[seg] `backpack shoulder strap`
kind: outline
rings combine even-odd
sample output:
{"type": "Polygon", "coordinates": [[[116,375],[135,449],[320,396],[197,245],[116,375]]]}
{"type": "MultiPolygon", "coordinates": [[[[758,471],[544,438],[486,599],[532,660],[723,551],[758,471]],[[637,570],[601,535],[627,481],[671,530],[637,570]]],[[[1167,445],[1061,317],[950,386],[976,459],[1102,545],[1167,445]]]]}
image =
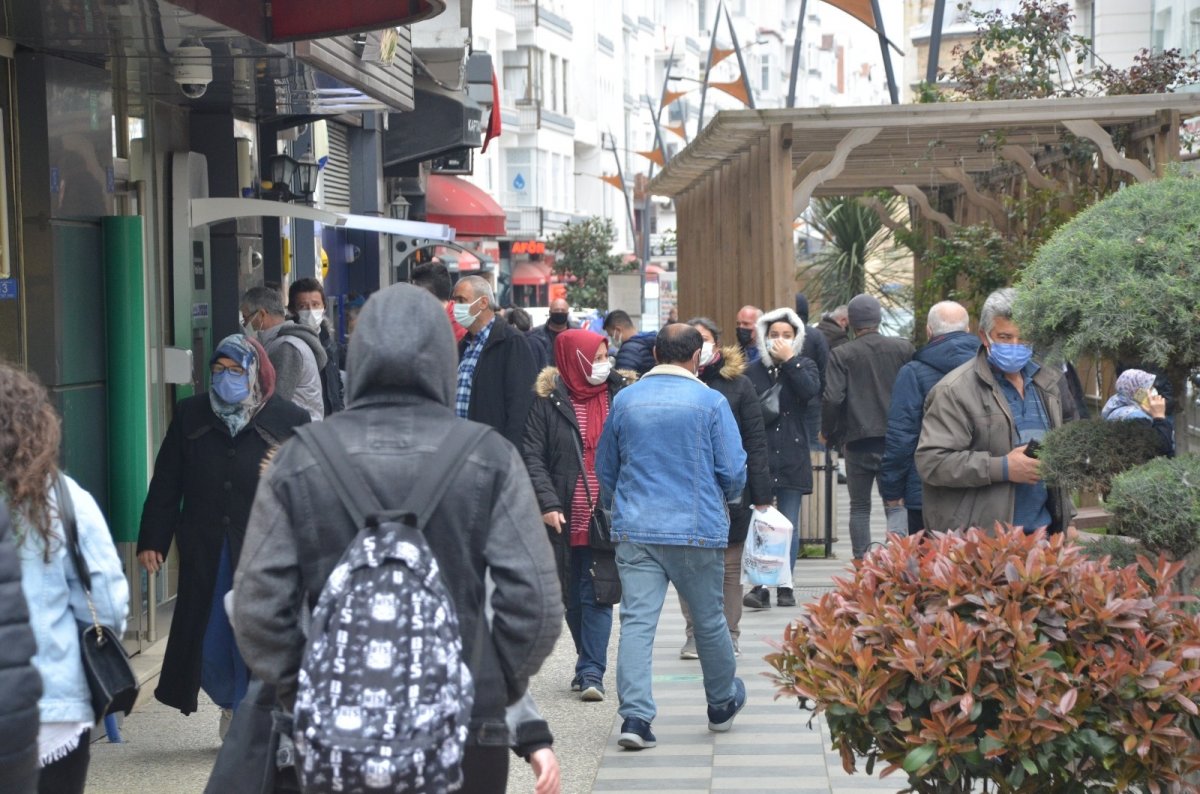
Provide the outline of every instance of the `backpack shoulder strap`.
{"type": "Polygon", "coordinates": [[[309,448],[319,462],[323,462],[333,488],[345,508],[354,520],[356,528],[360,529],[365,526],[367,517],[383,513],[384,509],[375,493],[355,474],[355,466],[335,430],[322,421],[308,424],[296,429],[296,437],[309,448]]]}
{"type": "Polygon", "coordinates": [[[426,463],[419,478],[409,492],[401,511],[413,517],[415,528],[423,530],[444,497],[450,485],[451,475],[461,467],[464,459],[475,449],[490,430],[489,426],[463,421],[456,421],[442,444],[426,463]]]}

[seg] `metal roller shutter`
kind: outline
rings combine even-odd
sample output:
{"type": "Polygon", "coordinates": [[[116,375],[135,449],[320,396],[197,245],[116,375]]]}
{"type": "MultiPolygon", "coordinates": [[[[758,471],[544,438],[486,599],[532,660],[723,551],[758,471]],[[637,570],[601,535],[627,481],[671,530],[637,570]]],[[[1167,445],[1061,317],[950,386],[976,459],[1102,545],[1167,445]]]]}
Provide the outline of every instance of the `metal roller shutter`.
{"type": "Polygon", "coordinates": [[[336,211],[349,212],[351,202],[349,140],[349,129],[341,124],[330,122],[328,126],[329,158],[324,170],[324,204],[326,209],[336,211]]]}

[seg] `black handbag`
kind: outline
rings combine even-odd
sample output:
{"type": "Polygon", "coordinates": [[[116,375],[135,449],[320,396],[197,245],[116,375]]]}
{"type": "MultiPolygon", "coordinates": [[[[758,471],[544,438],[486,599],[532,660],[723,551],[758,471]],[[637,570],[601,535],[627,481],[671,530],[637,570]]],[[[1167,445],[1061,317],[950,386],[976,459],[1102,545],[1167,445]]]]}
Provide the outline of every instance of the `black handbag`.
{"type": "Polygon", "coordinates": [[[578,436],[572,434],[581,468],[581,473],[590,512],[590,516],[588,524],[588,544],[591,549],[604,552],[615,553],[615,545],[612,540],[611,533],[611,519],[608,511],[593,501],[584,460],[578,436]]]}
{"type": "Polygon", "coordinates": [[[120,712],[127,715],[132,711],[138,696],[139,686],[123,644],[112,628],[100,625],[92,598],[90,571],[80,545],[73,502],[63,475],[59,473],[55,488],[58,511],[64,530],[67,548],[82,586],[91,615],[91,623],[79,621],[81,659],[90,691],[93,710],[97,723],[109,714],[120,712]]]}
{"type": "Polygon", "coordinates": [[[779,420],[781,413],[780,403],[782,387],[782,383],[777,381],[758,396],[763,418],[764,427],[769,427],[779,420]]]}

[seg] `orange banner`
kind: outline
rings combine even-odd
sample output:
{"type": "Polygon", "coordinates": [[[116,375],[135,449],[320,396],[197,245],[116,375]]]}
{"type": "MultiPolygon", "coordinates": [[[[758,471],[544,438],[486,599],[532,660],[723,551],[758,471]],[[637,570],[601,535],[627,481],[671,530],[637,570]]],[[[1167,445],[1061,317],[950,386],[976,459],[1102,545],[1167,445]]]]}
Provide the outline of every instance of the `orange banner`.
{"type": "Polygon", "coordinates": [[[601,180],[623,191],[624,191],[625,187],[619,176],[606,174],[598,177],[601,180]]]}
{"type": "Polygon", "coordinates": [[[662,101],[662,107],[669,105],[681,98],[687,95],[688,91],[668,91],[664,93],[662,101]]]}
{"type": "Polygon", "coordinates": [[[735,53],[735,50],[731,48],[730,49],[714,48],[712,51],[712,57],[710,63],[710,68],[718,64],[735,53]]]}
{"type": "Polygon", "coordinates": [[[635,153],[650,160],[660,167],[664,166],[665,161],[661,150],[657,149],[644,151],[638,151],[635,153]]]}
{"type": "Polygon", "coordinates": [[[710,87],[720,90],[738,99],[744,104],[749,104],[749,96],[744,82],[741,78],[730,82],[719,82],[709,83],[710,87]]]}
{"type": "Polygon", "coordinates": [[[687,140],[687,133],[686,126],[683,122],[677,125],[665,125],[665,129],[672,132],[682,139],[687,140]]]}

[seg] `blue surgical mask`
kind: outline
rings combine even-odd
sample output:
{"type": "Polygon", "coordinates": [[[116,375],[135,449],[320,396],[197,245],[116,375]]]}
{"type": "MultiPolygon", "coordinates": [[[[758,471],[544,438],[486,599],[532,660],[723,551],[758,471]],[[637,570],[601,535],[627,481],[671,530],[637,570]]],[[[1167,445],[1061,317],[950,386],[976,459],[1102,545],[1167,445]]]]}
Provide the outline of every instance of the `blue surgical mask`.
{"type": "Polygon", "coordinates": [[[1022,371],[1032,358],[1032,349],[1029,345],[1020,344],[998,343],[992,340],[989,335],[988,359],[989,363],[1003,372],[1013,374],[1022,371]]]}
{"type": "Polygon", "coordinates": [[[212,390],[220,400],[229,405],[236,405],[245,401],[251,394],[248,374],[237,374],[227,370],[216,374],[212,378],[212,390]]]}

